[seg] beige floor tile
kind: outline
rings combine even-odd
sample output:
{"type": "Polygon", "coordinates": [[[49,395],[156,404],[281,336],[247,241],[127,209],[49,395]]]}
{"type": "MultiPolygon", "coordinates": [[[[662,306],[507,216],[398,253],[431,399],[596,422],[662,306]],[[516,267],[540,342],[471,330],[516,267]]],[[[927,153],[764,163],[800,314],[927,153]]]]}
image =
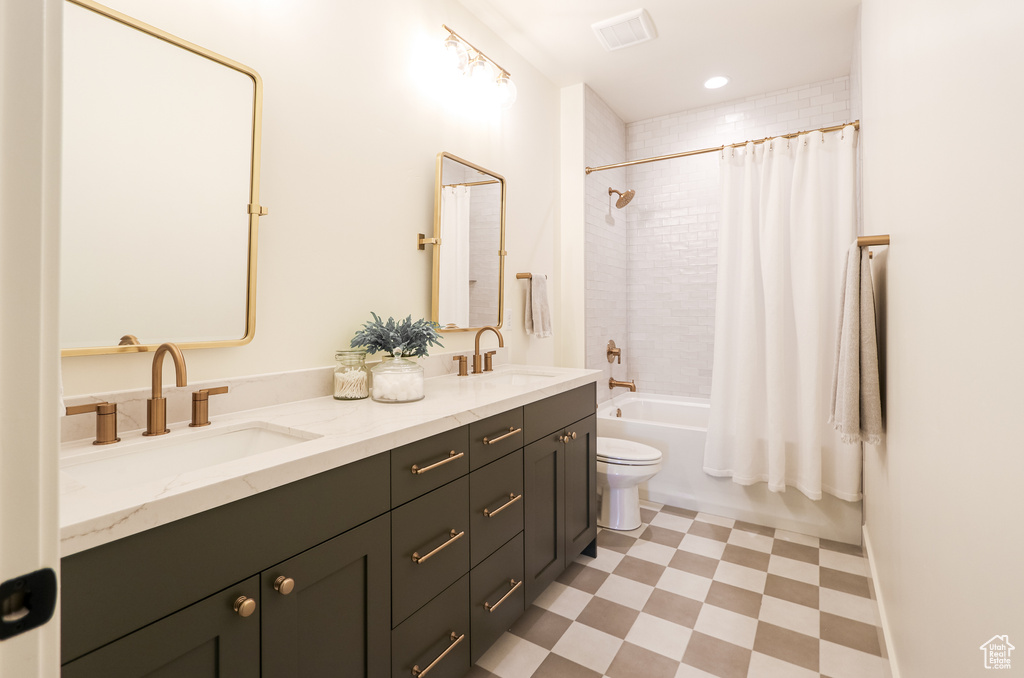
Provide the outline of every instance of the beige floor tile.
{"type": "Polygon", "coordinates": [[[640,613],[636,610],[603,598],[595,596],[577,618],[577,622],[593,627],[617,638],[624,639],[630,631],[640,613]]]}
{"type": "Polygon", "coordinates": [[[692,629],[646,613],[641,613],[625,638],[627,642],[647,649],[673,659],[677,662],[681,661],[691,634],[692,629]]]}
{"type": "Polygon", "coordinates": [[[595,595],[636,610],[642,610],[655,587],[612,574],[609,577],[595,595]]]}
{"type": "Polygon", "coordinates": [[[837,590],[842,592],[867,598],[871,597],[870,580],[866,577],[824,567],[820,567],[820,587],[837,590]]]}
{"type": "Polygon", "coordinates": [[[599,546],[597,550],[597,558],[592,558],[582,555],[577,558],[575,562],[607,572],[612,572],[622,560],[625,554],[611,550],[602,548],[599,546]]]}
{"type": "Polygon", "coordinates": [[[536,606],[532,604],[519,619],[512,625],[510,632],[537,645],[549,650],[555,645],[565,631],[571,624],[571,620],[536,606]]]}
{"type": "Polygon", "coordinates": [[[552,651],[576,663],[603,674],[607,670],[618,651],[623,641],[608,634],[579,623],[573,623],[554,647],[552,651]]]}
{"type": "Polygon", "coordinates": [[[553,653],[548,655],[544,661],[530,678],[601,678],[602,674],[598,672],[580,665],[553,653]]]}
{"type": "Polygon", "coordinates": [[[758,618],[762,621],[806,635],[817,638],[820,631],[820,615],[819,610],[796,603],[769,596],[763,596],[758,618]]]}
{"type": "Polygon", "coordinates": [[[686,571],[702,576],[712,578],[719,565],[720,561],[716,559],[700,555],[683,550],[677,550],[669,563],[669,567],[686,571]]]}
{"type": "Polygon", "coordinates": [[[708,557],[717,559],[721,557],[726,548],[726,544],[722,542],[694,535],[687,534],[682,541],[679,547],[680,549],[708,557]]]}
{"type": "Polygon", "coordinates": [[[712,605],[757,619],[763,595],[745,589],[721,582],[713,581],[705,600],[705,605],[712,605]]]}
{"type": "Polygon", "coordinates": [[[643,612],[692,629],[695,623],[702,605],[700,601],[694,600],[656,587],[644,607],[643,612]]]}
{"type": "Polygon", "coordinates": [[[867,559],[864,557],[836,552],[822,549],[820,552],[819,564],[824,567],[849,573],[865,577],[870,577],[870,568],[867,559]]]}
{"type": "Polygon", "coordinates": [[[665,566],[646,560],[635,558],[627,554],[614,571],[613,574],[620,576],[652,586],[656,585],[664,570],[665,566]]]}
{"type": "Polygon", "coordinates": [[[683,661],[687,665],[698,668],[718,678],[745,678],[750,663],[751,650],[740,647],[719,639],[695,631],[691,636],[683,661]]]}
{"type": "Polygon", "coordinates": [[[756,637],[753,649],[757,652],[771,656],[796,665],[811,671],[818,671],[820,658],[819,653],[819,640],[815,637],[807,636],[791,630],[761,621],[758,625],[756,637]]]}
{"type": "Polygon", "coordinates": [[[775,533],[775,528],[755,524],[737,520],[734,524],[734,528],[737,529],[773,538],[775,533]]]}
{"type": "Polygon", "coordinates": [[[654,510],[655,512],[663,510],[664,504],[659,503],[644,499],[640,499],[640,505],[642,508],[654,510]]]}
{"type": "Polygon", "coordinates": [[[692,535],[699,536],[722,542],[727,542],[732,529],[715,524],[704,522],[700,520],[695,520],[691,525],[687,533],[692,535]]]}
{"type": "Polygon", "coordinates": [[[577,562],[572,562],[568,567],[556,580],[561,583],[584,591],[591,594],[595,593],[607,577],[608,573],[593,567],[587,567],[582,564],[577,562]]]}
{"type": "Polygon", "coordinates": [[[747,678],[818,678],[818,672],[809,670],[788,662],[754,651],[751,656],[750,665],[748,671],[747,678]]]}
{"type": "Polygon", "coordinates": [[[535,599],[534,604],[549,611],[571,620],[575,619],[590,601],[591,595],[581,590],[566,586],[557,582],[553,582],[535,599]]]}
{"type": "Polygon", "coordinates": [[[830,540],[822,538],[819,541],[820,548],[850,555],[863,556],[864,552],[862,546],[849,544],[830,540]]]}
{"type": "Polygon", "coordinates": [[[674,549],[678,547],[684,536],[684,532],[672,530],[654,525],[649,525],[640,536],[640,539],[668,546],[674,549]]]}
{"type": "Polygon", "coordinates": [[[819,538],[791,531],[776,529],[774,537],[787,542],[809,546],[814,548],[818,548],[820,542],[819,538]]]}
{"type": "Polygon", "coordinates": [[[630,536],[617,531],[603,529],[598,532],[597,539],[597,544],[599,548],[608,549],[624,553],[635,543],[636,537],[630,536]]]}
{"type": "Polygon", "coordinates": [[[754,569],[767,571],[770,560],[770,554],[736,545],[732,544],[726,544],[721,558],[723,562],[729,562],[754,569]]]}
{"type": "Polygon", "coordinates": [[[759,593],[763,592],[766,586],[767,572],[753,569],[737,564],[721,561],[718,566],[714,575],[715,580],[759,593]]]}
{"type": "Polygon", "coordinates": [[[663,505],[662,512],[687,518],[692,519],[696,518],[697,512],[686,508],[667,505],[663,505]]]}
{"type": "Polygon", "coordinates": [[[822,588],[819,595],[819,606],[821,611],[845,617],[871,625],[880,626],[881,622],[877,604],[874,600],[855,595],[848,594],[834,589],[822,588]]]}
{"type": "Polygon", "coordinates": [[[768,574],[764,591],[765,595],[804,605],[815,609],[819,608],[819,588],[815,586],[773,574],[768,574]]]}
{"type": "Polygon", "coordinates": [[[819,585],[819,566],[817,565],[776,555],[771,555],[767,571],[771,574],[774,574],[817,586],[819,585]]]}
{"type": "Polygon", "coordinates": [[[691,518],[672,514],[670,513],[662,512],[649,523],[653,526],[661,527],[679,532],[686,532],[694,521],[691,518]]]}
{"type": "Polygon", "coordinates": [[[728,528],[732,528],[735,523],[734,519],[722,517],[711,514],[701,512],[697,514],[696,520],[728,528]]]}
{"type": "Polygon", "coordinates": [[[644,678],[674,678],[679,662],[639,646],[627,642],[623,644],[607,672],[608,678],[636,678],[640,675],[644,678]]]}
{"type": "Polygon", "coordinates": [[[820,672],[832,678],[892,678],[888,660],[826,641],[821,641],[820,646],[820,672]]]}
{"type": "Polygon", "coordinates": [[[639,540],[628,550],[627,555],[652,562],[666,567],[677,550],[671,547],[645,540],[639,540]]]}
{"type": "Polygon", "coordinates": [[[703,602],[710,588],[712,581],[711,579],[673,568],[667,568],[658,583],[657,588],[695,600],[703,602]]]}
{"type": "Polygon", "coordinates": [[[776,555],[812,564],[817,566],[819,559],[819,548],[787,541],[776,538],[771,551],[772,555],[776,555]]]}
{"type": "Polygon", "coordinates": [[[543,648],[509,633],[504,633],[477,662],[479,666],[502,678],[530,678],[547,656],[549,651],[543,648]]]}
{"type": "Polygon", "coordinates": [[[880,657],[882,653],[878,630],[876,626],[828,613],[821,613],[820,628],[821,639],[880,657]]]}
{"type": "Polygon", "coordinates": [[[732,529],[727,543],[753,550],[765,553],[770,553],[774,541],[772,537],[767,536],[739,529],[732,529]]]}
{"type": "Polygon", "coordinates": [[[701,609],[694,630],[747,649],[753,649],[759,622],[756,618],[743,615],[711,605],[705,604],[701,609]]]}

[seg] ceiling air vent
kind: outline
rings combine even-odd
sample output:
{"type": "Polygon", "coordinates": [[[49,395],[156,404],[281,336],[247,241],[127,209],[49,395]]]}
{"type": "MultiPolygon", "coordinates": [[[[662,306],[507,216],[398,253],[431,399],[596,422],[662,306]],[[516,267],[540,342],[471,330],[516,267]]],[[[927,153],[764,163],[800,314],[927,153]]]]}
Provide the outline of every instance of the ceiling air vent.
{"type": "Polygon", "coordinates": [[[604,48],[609,51],[625,48],[643,42],[654,39],[656,34],[652,20],[645,9],[639,9],[634,11],[592,24],[592,28],[604,48]]]}

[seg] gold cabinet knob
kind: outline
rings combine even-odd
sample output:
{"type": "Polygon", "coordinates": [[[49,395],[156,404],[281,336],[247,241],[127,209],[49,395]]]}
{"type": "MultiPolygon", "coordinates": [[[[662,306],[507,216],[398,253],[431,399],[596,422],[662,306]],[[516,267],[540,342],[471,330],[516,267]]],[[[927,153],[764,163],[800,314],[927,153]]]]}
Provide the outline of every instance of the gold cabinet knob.
{"type": "Polygon", "coordinates": [[[273,585],[275,590],[283,595],[287,595],[292,592],[295,583],[293,579],[284,576],[280,576],[275,579],[273,585]]]}
{"type": "Polygon", "coordinates": [[[244,596],[240,596],[234,601],[233,608],[238,615],[242,617],[249,617],[256,611],[256,602],[254,599],[244,596]]]}
{"type": "Polygon", "coordinates": [[[576,432],[572,432],[570,435],[571,438],[575,440],[577,438],[577,434],[576,432]]]}
{"type": "Polygon", "coordinates": [[[559,443],[564,443],[568,441],[569,440],[568,436],[563,435],[559,435],[557,439],[559,443]]]}

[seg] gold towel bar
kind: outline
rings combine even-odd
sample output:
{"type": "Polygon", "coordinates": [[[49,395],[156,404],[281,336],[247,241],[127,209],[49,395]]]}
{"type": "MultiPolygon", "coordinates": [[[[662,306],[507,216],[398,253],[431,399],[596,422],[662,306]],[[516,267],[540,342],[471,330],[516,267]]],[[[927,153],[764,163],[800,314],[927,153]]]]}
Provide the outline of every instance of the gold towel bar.
{"type": "MultiPolygon", "coordinates": [[[[533,277],[531,273],[517,273],[516,276],[517,279],[532,279],[532,276],[533,277]]],[[[544,275],[544,278],[547,279],[547,275],[544,275]]]]}
{"type": "Polygon", "coordinates": [[[889,245],[890,240],[890,236],[886,234],[887,235],[863,236],[857,237],[857,244],[861,247],[867,247],[881,245],[889,245]]]}

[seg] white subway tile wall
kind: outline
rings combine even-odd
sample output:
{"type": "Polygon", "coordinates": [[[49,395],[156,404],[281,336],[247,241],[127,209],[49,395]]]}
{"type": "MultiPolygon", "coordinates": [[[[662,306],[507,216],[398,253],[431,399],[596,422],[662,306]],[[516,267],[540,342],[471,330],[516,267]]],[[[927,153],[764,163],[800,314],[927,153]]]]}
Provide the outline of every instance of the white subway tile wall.
{"type": "Polygon", "coordinates": [[[495,183],[471,187],[470,218],[470,314],[469,321],[471,328],[498,324],[499,268],[501,193],[500,184],[495,183]]]}
{"type": "MultiPolygon", "coordinates": [[[[709,397],[713,356],[718,214],[718,154],[708,154],[589,174],[587,181],[587,367],[605,368],[604,347],[610,337],[620,343],[625,308],[624,366],[642,392],[698,397],[709,397]],[[609,209],[606,192],[608,186],[636,189],[636,197],[624,210],[609,209]]],[[[595,93],[587,89],[586,164],[592,166],[723,145],[850,122],[850,78],[846,76],[624,125],[626,153],[621,155],[622,123],[595,93]]],[[[616,378],[623,376],[616,365],[616,378]]]]}
{"type": "MultiPolygon", "coordinates": [[[[586,368],[603,370],[605,374],[598,384],[598,402],[603,402],[613,395],[607,387],[607,378],[626,379],[629,359],[627,282],[629,261],[626,210],[614,208],[614,197],[608,194],[609,187],[625,192],[626,170],[621,168],[588,175],[586,179],[586,234],[584,250],[585,266],[586,368]],[[609,339],[622,349],[622,364],[608,364],[606,350],[609,339]]],[[[588,86],[585,91],[586,101],[585,162],[589,166],[617,163],[624,159],[626,148],[626,125],[588,86]]]]}

